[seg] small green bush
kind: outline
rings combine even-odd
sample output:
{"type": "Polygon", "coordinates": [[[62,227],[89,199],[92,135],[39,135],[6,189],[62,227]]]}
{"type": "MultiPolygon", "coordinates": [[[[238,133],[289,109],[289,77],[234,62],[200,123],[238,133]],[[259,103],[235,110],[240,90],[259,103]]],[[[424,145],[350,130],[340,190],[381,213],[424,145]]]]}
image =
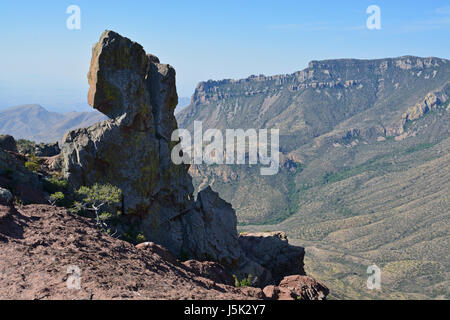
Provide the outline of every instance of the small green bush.
{"type": "Polygon", "coordinates": [[[39,166],[37,162],[29,161],[28,160],[25,164],[25,168],[31,171],[36,172],[39,170],[39,166]]]}
{"type": "Polygon", "coordinates": [[[239,280],[236,275],[233,275],[233,277],[235,281],[235,287],[251,287],[253,283],[253,279],[252,275],[248,275],[248,277],[243,279],[239,281],[239,280]]]}
{"type": "Polygon", "coordinates": [[[106,212],[102,212],[104,213],[101,213],[99,217],[100,219],[100,220],[104,221],[108,221],[114,219],[114,215],[112,213],[106,212]]]}
{"type": "Polygon", "coordinates": [[[83,212],[90,211],[95,213],[96,217],[97,225],[101,225],[100,220],[100,214],[107,208],[111,208],[115,205],[119,204],[121,200],[122,194],[120,189],[110,184],[100,185],[101,184],[96,184],[90,187],[83,186],[78,189],[76,193],[80,200],[73,203],[75,212],[83,212]]]}
{"type": "Polygon", "coordinates": [[[138,244],[141,243],[146,242],[146,240],[145,236],[141,233],[139,233],[136,237],[136,241],[138,244]]]}
{"type": "Polygon", "coordinates": [[[50,195],[49,202],[53,205],[62,205],[64,202],[65,197],[63,193],[61,192],[57,192],[50,195]]]}
{"type": "Polygon", "coordinates": [[[45,191],[51,194],[53,193],[66,191],[67,187],[67,181],[56,176],[52,176],[51,178],[48,178],[44,180],[44,187],[45,191]]]}

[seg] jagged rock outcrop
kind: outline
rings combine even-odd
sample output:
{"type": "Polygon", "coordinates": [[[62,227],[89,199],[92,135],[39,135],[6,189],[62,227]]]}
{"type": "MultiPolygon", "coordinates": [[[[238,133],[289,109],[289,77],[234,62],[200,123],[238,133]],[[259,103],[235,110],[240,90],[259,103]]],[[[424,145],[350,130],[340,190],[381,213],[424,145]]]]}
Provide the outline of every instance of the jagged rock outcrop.
{"type": "Polygon", "coordinates": [[[427,94],[423,101],[411,107],[402,115],[403,123],[410,121],[416,120],[420,118],[429,112],[435,110],[440,107],[444,107],[444,103],[446,103],[450,98],[450,81],[440,90],[434,91],[427,94]]]}
{"type": "Polygon", "coordinates": [[[17,154],[17,147],[15,139],[12,136],[8,135],[0,135],[0,149],[2,149],[7,151],[16,152],[17,154]]]}
{"type": "Polygon", "coordinates": [[[39,157],[53,157],[57,155],[61,152],[58,142],[54,142],[56,143],[42,143],[35,146],[34,154],[39,157]]]}
{"type": "MultiPolygon", "coordinates": [[[[275,261],[268,263],[269,269],[247,256],[240,246],[236,229],[237,219],[234,209],[209,187],[199,192],[194,201],[192,180],[188,173],[189,165],[175,165],[171,160],[171,150],[175,144],[170,141],[172,133],[178,127],[173,113],[178,100],[175,83],[175,70],[169,65],[161,64],[158,58],[145,52],[142,46],[111,31],[105,31],[94,48],[88,78],[90,86],[87,102],[111,119],[89,127],[69,132],[64,136],[60,161],[64,175],[72,188],[106,182],[122,189],[121,221],[117,227],[119,233],[128,233],[131,227],[142,233],[146,239],[165,247],[175,256],[185,260],[192,259],[217,262],[241,279],[251,274],[255,285],[262,287],[269,283],[273,283],[272,274],[279,280],[286,267],[283,263],[288,261],[301,269],[303,261],[287,258],[292,252],[287,249],[287,240],[266,249],[266,253],[275,261]]],[[[255,260],[260,259],[259,255],[255,253],[255,260]]]]}
{"type": "Polygon", "coordinates": [[[178,127],[173,113],[178,101],[175,83],[175,70],[169,65],[160,63],[158,58],[146,54],[142,46],[111,31],[105,31],[94,48],[88,77],[90,86],[88,102],[111,119],[92,126],[67,133],[63,140],[62,151],[62,165],[64,173],[72,187],[97,183],[110,183],[120,188],[123,194],[122,209],[125,217],[145,235],[146,239],[163,245],[175,255],[186,255],[193,258],[218,261],[225,265],[237,267],[242,254],[238,242],[236,228],[236,217],[233,209],[209,188],[198,194],[198,201],[194,201],[192,184],[187,165],[173,165],[170,154],[173,144],[170,140],[172,132],[178,127]]]}
{"type": "Polygon", "coordinates": [[[24,165],[27,160],[26,157],[12,152],[8,152],[0,149],[0,187],[8,189],[23,202],[28,203],[47,203],[43,189],[42,181],[40,179],[39,175],[26,169],[24,165]]]}

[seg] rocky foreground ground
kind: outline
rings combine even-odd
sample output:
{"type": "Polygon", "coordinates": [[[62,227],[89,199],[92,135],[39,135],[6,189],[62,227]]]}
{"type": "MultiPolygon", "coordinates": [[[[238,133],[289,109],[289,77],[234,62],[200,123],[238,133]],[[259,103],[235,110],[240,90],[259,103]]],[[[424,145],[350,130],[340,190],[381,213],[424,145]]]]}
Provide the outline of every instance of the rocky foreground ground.
{"type": "Polygon", "coordinates": [[[92,299],[229,299],[237,300],[250,299],[323,299],[329,291],[320,283],[306,276],[296,276],[286,277],[279,286],[269,286],[263,289],[246,287],[239,288],[222,283],[229,283],[231,277],[220,265],[210,262],[187,261],[183,263],[174,258],[166,249],[152,243],[145,243],[137,246],[110,236],[96,229],[95,224],[88,219],[68,213],[65,209],[47,205],[7,206],[0,205],[0,294],[0,299],[75,299],[79,300],[92,299]],[[76,287],[76,266],[80,271],[80,289],[69,289],[68,284],[76,287]]]}

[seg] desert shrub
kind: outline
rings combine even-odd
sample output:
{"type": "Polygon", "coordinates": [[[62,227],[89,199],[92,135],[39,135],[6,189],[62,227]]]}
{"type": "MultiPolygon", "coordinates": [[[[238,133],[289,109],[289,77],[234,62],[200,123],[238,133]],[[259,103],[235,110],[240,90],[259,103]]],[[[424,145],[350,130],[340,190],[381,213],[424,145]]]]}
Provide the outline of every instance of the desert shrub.
{"type": "Polygon", "coordinates": [[[97,225],[102,225],[100,219],[100,215],[104,209],[108,207],[110,208],[120,203],[122,194],[120,189],[110,184],[100,185],[101,184],[96,184],[90,187],[83,186],[78,189],[75,193],[79,197],[79,201],[74,202],[74,207],[76,211],[85,211],[94,212],[96,216],[97,225]]]}
{"type": "Polygon", "coordinates": [[[139,233],[136,237],[136,243],[139,243],[137,244],[141,243],[146,242],[146,240],[145,236],[141,233],[139,233]]]}
{"type": "Polygon", "coordinates": [[[36,172],[37,172],[39,168],[38,164],[33,162],[27,161],[25,164],[25,168],[26,168],[31,171],[36,172]]]}
{"type": "Polygon", "coordinates": [[[62,205],[64,203],[65,197],[63,193],[61,192],[58,192],[51,194],[49,198],[49,201],[51,205],[62,205]]]}
{"type": "Polygon", "coordinates": [[[105,212],[101,213],[99,217],[101,219],[99,220],[105,221],[109,221],[115,218],[115,215],[111,214],[113,213],[108,212],[105,212]]]}
{"type": "Polygon", "coordinates": [[[134,238],[130,233],[126,232],[125,231],[122,235],[122,240],[132,243],[134,243],[134,238]]]}
{"type": "Polygon", "coordinates": [[[147,240],[143,233],[138,231],[136,227],[137,226],[132,226],[128,225],[127,231],[122,233],[122,240],[129,242],[136,245],[147,241],[147,240]]]}
{"type": "Polygon", "coordinates": [[[51,177],[44,180],[44,190],[50,194],[58,192],[65,192],[67,188],[67,181],[56,176],[51,177]]]}
{"type": "Polygon", "coordinates": [[[25,162],[25,168],[26,168],[31,171],[36,172],[39,170],[39,166],[37,157],[33,154],[29,157],[29,158],[27,162],[25,162]]]}
{"type": "Polygon", "coordinates": [[[253,283],[253,279],[252,275],[248,275],[247,278],[242,278],[244,279],[239,280],[236,275],[233,275],[233,277],[235,281],[235,287],[251,287],[253,283]]]}

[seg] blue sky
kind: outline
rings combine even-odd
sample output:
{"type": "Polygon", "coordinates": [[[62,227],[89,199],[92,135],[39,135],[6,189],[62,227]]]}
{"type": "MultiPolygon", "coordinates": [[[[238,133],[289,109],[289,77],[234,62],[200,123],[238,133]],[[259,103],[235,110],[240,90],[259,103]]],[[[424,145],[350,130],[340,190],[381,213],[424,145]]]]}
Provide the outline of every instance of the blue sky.
{"type": "Polygon", "coordinates": [[[3,0],[0,5],[0,30],[2,42],[0,53],[0,108],[27,103],[38,103],[50,109],[62,111],[84,109],[88,87],[86,77],[90,62],[91,48],[105,29],[112,29],[142,44],[147,52],[157,55],[163,63],[169,63],[176,68],[179,97],[191,96],[198,82],[210,79],[243,78],[253,74],[271,75],[295,72],[306,67],[309,61],[334,58],[377,58],[407,55],[450,57],[450,1],[433,0],[423,1],[380,1],[376,0],[308,1],[231,0],[187,1],[99,0],[39,1],[3,0]],[[70,30],[66,29],[67,7],[74,4],[81,8],[81,30],[70,30]],[[367,30],[366,25],[368,5],[378,5],[381,10],[381,30],[367,30]]]}

